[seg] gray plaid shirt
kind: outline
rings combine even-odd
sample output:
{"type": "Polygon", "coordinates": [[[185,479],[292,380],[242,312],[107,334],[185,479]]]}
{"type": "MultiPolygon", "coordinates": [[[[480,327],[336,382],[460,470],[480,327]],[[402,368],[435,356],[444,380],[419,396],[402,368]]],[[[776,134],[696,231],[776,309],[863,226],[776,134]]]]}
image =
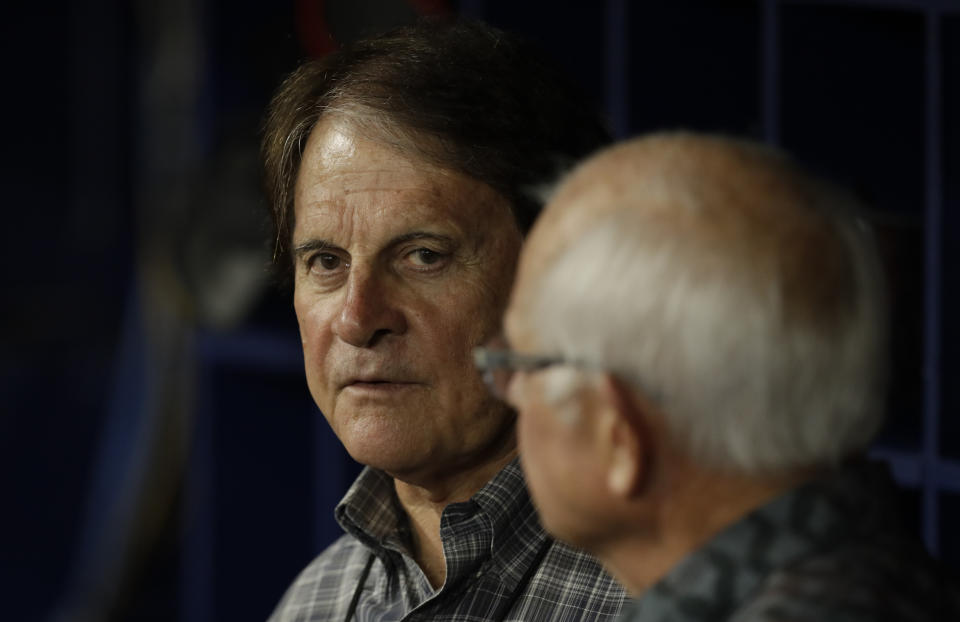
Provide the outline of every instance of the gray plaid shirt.
{"type": "Polygon", "coordinates": [[[613,620],[625,599],[623,590],[592,557],[549,538],[540,525],[530,499],[518,463],[514,460],[467,502],[448,505],[441,518],[441,536],[445,552],[447,576],[444,585],[435,591],[410,555],[410,536],[405,516],[396,499],[392,478],[380,471],[365,469],[336,509],[337,520],[347,533],[313,561],[295,580],[271,617],[272,622],[344,620],[370,555],[376,556],[369,574],[363,582],[354,619],[358,622],[409,620],[459,622],[497,620],[543,621],[613,620]]]}
{"type": "Polygon", "coordinates": [[[897,495],[884,466],[864,463],[837,471],[779,497],[726,529],[675,567],[639,599],[624,608],[621,620],[633,622],[777,622],[960,621],[960,596],[914,538],[906,536],[897,520],[897,495]]]}

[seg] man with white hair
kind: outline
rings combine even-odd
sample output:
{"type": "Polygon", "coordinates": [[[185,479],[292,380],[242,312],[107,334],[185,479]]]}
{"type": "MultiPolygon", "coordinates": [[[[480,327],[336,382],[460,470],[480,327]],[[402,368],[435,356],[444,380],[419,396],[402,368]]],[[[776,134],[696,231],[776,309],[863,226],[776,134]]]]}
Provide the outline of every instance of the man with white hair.
{"type": "Polygon", "coordinates": [[[870,231],[853,197],[803,172],[782,153],[747,141],[671,132],[630,141],[593,156],[562,183],[525,244],[505,323],[506,348],[481,348],[474,354],[494,388],[517,409],[520,459],[547,531],[596,555],[637,600],[622,615],[627,620],[960,620],[960,599],[923,550],[898,524],[894,489],[884,468],[860,457],[881,425],[887,370],[887,309],[880,263],[870,231]]]}

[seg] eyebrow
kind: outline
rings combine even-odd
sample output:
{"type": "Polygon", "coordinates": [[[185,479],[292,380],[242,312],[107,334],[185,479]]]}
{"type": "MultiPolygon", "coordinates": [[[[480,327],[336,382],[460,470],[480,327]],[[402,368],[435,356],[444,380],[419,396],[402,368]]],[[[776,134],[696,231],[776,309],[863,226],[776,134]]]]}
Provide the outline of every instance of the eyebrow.
{"type": "Polygon", "coordinates": [[[319,239],[312,239],[301,243],[294,247],[293,252],[295,257],[299,258],[306,254],[317,251],[327,249],[336,249],[340,248],[327,240],[319,239]]]}
{"type": "MultiPolygon", "coordinates": [[[[387,248],[399,245],[414,240],[432,240],[447,244],[452,244],[454,240],[451,236],[436,233],[421,231],[415,231],[394,237],[390,240],[386,246],[387,248]]],[[[311,239],[303,242],[294,247],[293,252],[297,258],[309,253],[327,249],[338,250],[344,250],[327,240],[321,239],[311,239]]]]}
{"type": "Polygon", "coordinates": [[[421,231],[416,231],[398,236],[390,240],[388,246],[394,246],[415,240],[425,239],[432,240],[448,244],[450,244],[454,241],[452,237],[447,235],[421,231]]]}

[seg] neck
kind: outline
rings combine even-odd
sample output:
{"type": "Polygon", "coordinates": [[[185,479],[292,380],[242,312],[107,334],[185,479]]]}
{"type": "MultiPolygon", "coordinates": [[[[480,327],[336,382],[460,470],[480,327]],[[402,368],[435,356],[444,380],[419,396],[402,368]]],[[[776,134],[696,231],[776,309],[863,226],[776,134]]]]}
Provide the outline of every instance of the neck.
{"type": "MultiPolygon", "coordinates": [[[[643,526],[611,540],[600,550],[593,551],[632,595],[638,596],[668,573],[688,555],[703,546],[707,541],[757,508],[809,478],[809,473],[767,478],[754,478],[738,475],[720,474],[688,466],[670,477],[670,484],[644,494],[654,496],[652,510],[638,511],[635,523],[643,526]]],[[[652,503],[650,499],[643,499],[642,504],[652,503]]]]}
{"type": "Polygon", "coordinates": [[[478,466],[449,473],[442,477],[432,478],[426,485],[422,482],[410,483],[397,478],[394,479],[397,496],[408,517],[412,535],[413,555],[434,589],[443,585],[446,575],[446,564],[440,530],[442,512],[448,504],[467,501],[516,456],[516,449],[511,444],[508,451],[478,466]]]}

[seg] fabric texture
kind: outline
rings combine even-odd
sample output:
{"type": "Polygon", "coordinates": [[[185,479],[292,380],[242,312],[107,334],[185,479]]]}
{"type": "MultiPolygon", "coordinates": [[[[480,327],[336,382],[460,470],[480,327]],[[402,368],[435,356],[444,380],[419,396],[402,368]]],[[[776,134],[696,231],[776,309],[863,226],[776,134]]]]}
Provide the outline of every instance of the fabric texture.
{"type": "Polygon", "coordinates": [[[725,530],[682,561],[638,600],[630,602],[621,613],[622,622],[720,622],[836,622],[960,620],[960,598],[956,587],[926,553],[917,539],[907,536],[898,519],[897,493],[884,465],[861,463],[839,470],[777,498],[725,530]]]}
{"type": "Polygon", "coordinates": [[[377,470],[365,468],[334,512],[346,534],[320,555],[296,579],[269,620],[273,622],[344,620],[370,554],[376,558],[361,590],[354,620],[358,622],[421,620],[456,622],[496,620],[540,621],[614,620],[625,598],[623,590],[591,556],[551,539],[541,527],[518,464],[515,459],[467,502],[448,505],[441,516],[441,532],[447,568],[446,582],[435,591],[410,555],[410,531],[395,493],[392,478],[377,470]]]}

